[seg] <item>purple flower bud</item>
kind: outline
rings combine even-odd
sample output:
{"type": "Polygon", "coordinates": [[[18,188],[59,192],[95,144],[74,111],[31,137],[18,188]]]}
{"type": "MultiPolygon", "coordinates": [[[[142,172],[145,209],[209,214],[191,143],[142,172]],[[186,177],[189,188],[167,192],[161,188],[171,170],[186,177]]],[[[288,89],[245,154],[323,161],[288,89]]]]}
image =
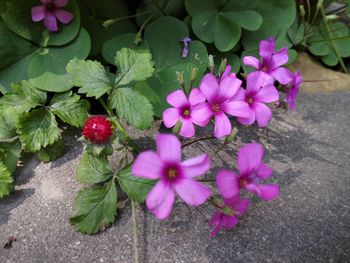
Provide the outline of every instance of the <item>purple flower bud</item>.
{"type": "Polygon", "coordinates": [[[182,56],[183,58],[187,58],[189,53],[189,45],[192,41],[192,39],[188,37],[185,37],[183,38],[179,41],[183,42],[184,46],[182,50],[182,56]]]}

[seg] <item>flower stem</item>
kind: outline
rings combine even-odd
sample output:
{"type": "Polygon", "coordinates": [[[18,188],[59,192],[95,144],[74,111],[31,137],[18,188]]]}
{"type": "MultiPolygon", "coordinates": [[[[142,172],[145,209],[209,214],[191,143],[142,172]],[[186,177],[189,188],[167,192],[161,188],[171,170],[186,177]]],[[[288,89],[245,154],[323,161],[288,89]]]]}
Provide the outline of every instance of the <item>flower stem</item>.
{"type": "Polygon", "coordinates": [[[113,19],[109,19],[105,21],[104,21],[102,25],[107,28],[109,26],[119,21],[125,20],[131,18],[137,17],[140,16],[154,12],[154,11],[158,9],[156,7],[155,9],[143,12],[133,15],[126,16],[118,18],[113,19]]]}
{"type": "Polygon", "coordinates": [[[206,137],[201,137],[194,139],[193,140],[183,144],[182,147],[183,148],[184,148],[190,145],[199,141],[201,141],[215,139],[215,137],[213,136],[204,136],[206,137]]]}

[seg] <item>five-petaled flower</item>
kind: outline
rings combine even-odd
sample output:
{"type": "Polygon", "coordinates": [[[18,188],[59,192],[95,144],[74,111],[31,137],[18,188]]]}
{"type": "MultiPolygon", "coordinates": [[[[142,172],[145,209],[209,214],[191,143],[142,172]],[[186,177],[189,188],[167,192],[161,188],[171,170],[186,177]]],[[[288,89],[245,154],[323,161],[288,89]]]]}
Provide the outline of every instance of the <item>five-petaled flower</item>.
{"type": "Polygon", "coordinates": [[[265,79],[260,72],[255,72],[248,75],[247,80],[247,85],[246,89],[240,88],[236,95],[233,98],[234,101],[241,101],[246,103],[248,108],[246,111],[248,117],[238,117],[237,120],[242,124],[246,125],[250,125],[257,121],[259,127],[263,127],[267,125],[270,120],[272,116],[272,110],[264,103],[270,103],[279,101],[279,94],[277,90],[273,85],[273,81],[265,79]]]}
{"type": "Polygon", "coordinates": [[[273,37],[271,37],[266,40],[262,40],[259,45],[259,53],[261,57],[261,62],[256,58],[252,56],[245,56],[243,59],[243,63],[248,66],[254,67],[256,69],[261,72],[266,79],[275,79],[279,82],[284,85],[288,83],[292,80],[292,74],[286,68],[280,67],[288,62],[288,48],[285,47],[280,49],[279,51],[275,51],[275,41],[273,37]]]}
{"type": "Polygon", "coordinates": [[[228,199],[224,199],[224,205],[231,209],[234,214],[230,215],[223,213],[221,209],[217,209],[217,210],[212,217],[209,224],[211,226],[215,228],[211,231],[211,236],[214,237],[219,233],[222,228],[229,229],[234,228],[238,222],[240,216],[241,216],[245,213],[248,208],[250,203],[249,199],[245,198],[241,199],[239,195],[237,195],[232,198],[228,199]]]}
{"type": "Polygon", "coordinates": [[[293,79],[291,83],[290,84],[289,90],[287,92],[285,98],[286,101],[289,105],[290,110],[294,110],[295,108],[295,101],[297,96],[299,92],[300,85],[302,84],[302,80],[300,72],[295,72],[294,76],[293,74],[293,79]]]}
{"type": "Polygon", "coordinates": [[[214,137],[220,138],[230,134],[232,129],[232,126],[230,121],[226,114],[238,117],[249,118],[249,108],[246,102],[235,100],[237,101],[232,100],[240,88],[242,81],[238,79],[234,73],[229,74],[226,72],[224,77],[219,80],[211,73],[206,74],[201,81],[200,86],[201,91],[209,103],[202,103],[196,110],[199,117],[200,116],[202,122],[208,124],[212,116],[214,116],[215,123],[214,132],[214,137]]]}
{"type": "Polygon", "coordinates": [[[58,29],[57,18],[62,24],[67,24],[71,22],[73,18],[73,14],[67,11],[60,9],[63,7],[67,5],[69,0],[40,0],[43,5],[33,7],[31,11],[32,16],[32,20],[36,22],[39,21],[44,20],[44,24],[45,26],[48,30],[53,32],[58,31],[58,29]]]}
{"type": "Polygon", "coordinates": [[[243,189],[256,195],[267,202],[274,199],[279,195],[279,186],[275,184],[260,184],[260,181],[267,179],[272,175],[272,169],[262,162],[263,156],[263,148],[261,144],[251,143],[240,148],[237,161],[240,174],[238,175],[232,171],[224,169],[219,171],[216,177],[216,181],[220,194],[225,198],[232,198],[239,194],[241,189],[243,189]]]}
{"type": "Polygon", "coordinates": [[[210,160],[208,155],[204,154],[188,160],[181,162],[181,145],[176,136],[169,134],[158,134],[156,138],[157,152],[150,151],[146,151],[139,154],[131,168],[133,175],[136,176],[151,179],[158,179],[158,181],[146,197],[146,204],[149,210],[153,213],[160,219],[164,219],[168,218],[172,210],[175,199],[175,192],[186,203],[191,206],[197,206],[202,204],[211,196],[211,192],[209,188],[203,184],[196,181],[194,177],[200,176],[208,171],[210,167],[210,160]]]}
{"type": "Polygon", "coordinates": [[[184,137],[193,137],[195,133],[195,129],[193,123],[199,126],[203,127],[207,124],[205,120],[203,122],[202,117],[198,115],[197,106],[198,105],[205,102],[205,98],[199,89],[195,88],[191,90],[188,99],[183,90],[177,90],[171,93],[167,97],[167,101],[173,108],[166,109],[163,113],[163,119],[164,125],[168,128],[174,127],[179,120],[181,123],[181,128],[179,134],[184,137]]]}

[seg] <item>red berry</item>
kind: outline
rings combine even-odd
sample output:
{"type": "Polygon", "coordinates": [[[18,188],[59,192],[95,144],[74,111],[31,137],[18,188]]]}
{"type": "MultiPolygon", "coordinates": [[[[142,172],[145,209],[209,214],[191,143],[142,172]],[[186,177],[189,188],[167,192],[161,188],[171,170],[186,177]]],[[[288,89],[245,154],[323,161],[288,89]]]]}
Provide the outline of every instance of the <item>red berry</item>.
{"type": "Polygon", "coordinates": [[[83,127],[82,133],[84,137],[93,143],[103,143],[107,141],[110,137],[111,136],[113,131],[112,128],[112,123],[104,116],[93,116],[89,118],[88,118],[83,127]]]}

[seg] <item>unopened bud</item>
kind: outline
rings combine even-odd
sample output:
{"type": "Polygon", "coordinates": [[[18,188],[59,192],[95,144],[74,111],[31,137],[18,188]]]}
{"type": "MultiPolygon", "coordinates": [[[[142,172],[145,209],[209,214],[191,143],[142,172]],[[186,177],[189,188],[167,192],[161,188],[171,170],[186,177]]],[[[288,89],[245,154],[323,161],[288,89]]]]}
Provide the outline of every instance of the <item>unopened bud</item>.
{"type": "Polygon", "coordinates": [[[318,9],[322,8],[323,4],[323,0],[318,0],[317,5],[316,4],[317,9],[318,9]]]}
{"type": "Polygon", "coordinates": [[[234,211],[230,208],[226,206],[222,208],[221,211],[223,213],[226,215],[233,216],[235,215],[235,211],[234,211]]]}
{"type": "Polygon", "coordinates": [[[336,20],[340,17],[336,15],[328,15],[324,18],[326,18],[326,21],[329,21],[336,20]]]}
{"type": "Polygon", "coordinates": [[[220,75],[225,71],[227,63],[227,59],[225,58],[226,59],[222,59],[221,62],[219,69],[219,75],[220,75]]]}
{"type": "Polygon", "coordinates": [[[233,141],[236,137],[238,133],[238,128],[236,127],[234,127],[231,132],[230,135],[228,135],[225,139],[225,143],[227,144],[233,141]]]}
{"type": "Polygon", "coordinates": [[[180,72],[176,71],[176,73],[177,79],[181,87],[184,87],[185,82],[184,79],[183,72],[180,72]]]}
{"type": "Polygon", "coordinates": [[[199,68],[195,67],[193,68],[192,69],[190,75],[190,82],[193,83],[195,81],[198,70],[198,69],[199,68]]]}
{"type": "Polygon", "coordinates": [[[172,130],[173,134],[178,135],[180,131],[182,126],[182,122],[181,121],[177,121],[177,122],[173,129],[172,130]]]}
{"type": "Polygon", "coordinates": [[[135,36],[134,43],[137,45],[141,43],[142,42],[141,31],[139,31],[135,36]]]}
{"type": "Polygon", "coordinates": [[[213,73],[215,66],[214,59],[213,55],[209,55],[208,58],[208,67],[211,73],[212,71],[213,73]]]}
{"type": "Polygon", "coordinates": [[[299,8],[300,16],[304,18],[305,14],[305,10],[303,5],[300,5],[299,8]]]}

